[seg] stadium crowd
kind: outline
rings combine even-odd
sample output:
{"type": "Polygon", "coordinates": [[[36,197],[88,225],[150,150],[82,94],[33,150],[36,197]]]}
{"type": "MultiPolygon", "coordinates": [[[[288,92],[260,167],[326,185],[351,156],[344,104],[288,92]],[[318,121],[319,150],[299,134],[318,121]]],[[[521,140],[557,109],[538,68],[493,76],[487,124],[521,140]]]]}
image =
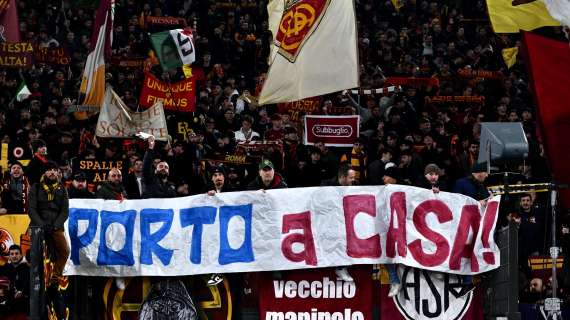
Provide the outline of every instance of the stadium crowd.
{"type": "MultiPolygon", "coordinates": [[[[486,168],[477,165],[481,122],[522,122],[530,147],[528,159],[510,168],[521,173],[516,179],[524,182],[549,181],[545,155],[536,129],[535,110],[522,57],[512,68],[507,68],[501,55],[501,49],[521,45],[518,35],[495,35],[489,25],[484,1],[404,1],[404,6],[396,11],[391,1],[356,0],[361,89],[383,88],[391,77],[406,78],[399,92],[382,95],[368,95],[340,92],[322,97],[321,114],[356,114],[360,116],[361,135],[351,148],[335,148],[320,142],[312,146],[303,145],[303,124],[273,105],[260,106],[255,102],[267,70],[271,34],[268,29],[266,1],[243,0],[226,2],[181,0],[116,0],[113,40],[113,58],[107,61],[106,80],[133,111],[139,109],[137,101],[144,76],[143,67],[123,67],[114,62],[138,57],[152,62],[144,67],[164,81],[176,81],[185,77],[181,69],[164,72],[149,58],[148,32],[163,30],[167,27],[141,27],[141,15],[182,17],[193,30],[197,57],[191,68],[197,82],[196,112],[166,112],[171,140],[167,143],[160,142],[147,153],[149,143],[138,139],[104,139],[95,137],[96,116],[82,122],[66,111],[72,105],[81,103],[78,92],[85,60],[90,50],[90,41],[96,8],[90,0],[77,3],[39,0],[34,2],[17,1],[22,40],[44,47],[63,47],[72,59],[69,65],[35,64],[31,70],[0,69],[0,138],[12,150],[20,146],[25,152],[19,159],[31,159],[27,167],[12,159],[3,180],[2,207],[8,213],[28,212],[28,196],[34,183],[39,182],[47,166],[57,164],[61,181],[68,189],[69,198],[140,199],[152,194],[168,197],[217,192],[328,185],[377,185],[396,183],[462,193],[483,201],[488,197],[486,168]],[[77,164],[80,160],[123,161],[123,167],[109,170],[104,182],[93,184],[77,164]],[[17,86],[24,79],[33,94],[21,103],[14,99],[17,86]],[[453,102],[433,103],[433,96],[475,97],[453,102]],[[218,161],[226,155],[246,155],[245,163],[218,161]],[[257,140],[258,148],[245,149],[242,144],[257,140]],[[419,82],[413,78],[429,78],[438,80],[419,82]],[[155,173],[152,184],[145,172],[155,173]]],[[[527,265],[528,255],[546,252],[546,209],[544,200],[535,194],[524,194],[503,207],[499,223],[505,226],[510,219],[520,224],[520,241],[534,246],[521,246],[521,288],[529,302],[539,301],[548,288],[540,279],[541,294],[534,294],[538,285],[527,265]]],[[[553,28],[543,31],[562,38],[562,30],[553,28]]],[[[561,236],[568,237],[568,227],[563,227],[561,236]]]]}

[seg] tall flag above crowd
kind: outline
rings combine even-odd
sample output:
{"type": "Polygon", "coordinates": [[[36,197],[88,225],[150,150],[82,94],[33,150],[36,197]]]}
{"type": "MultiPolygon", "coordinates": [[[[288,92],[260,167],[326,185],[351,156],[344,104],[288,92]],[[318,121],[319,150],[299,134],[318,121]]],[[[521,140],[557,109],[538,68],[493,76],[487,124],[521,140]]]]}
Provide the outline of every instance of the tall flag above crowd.
{"type": "Polygon", "coordinates": [[[150,39],[159,61],[164,71],[191,64],[195,61],[196,54],[193,42],[193,35],[191,29],[188,28],[184,29],[175,29],[151,34],[150,39]]]}
{"type": "MultiPolygon", "coordinates": [[[[91,51],[87,58],[83,74],[80,92],[85,95],[83,105],[100,107],[103,103],[105,92],[105,57],[111,57],[112,36],[115,0],[102,0],[97,13],[91,40],[91,51]]],[[[87,112],[76,112],[76,119],[86,119],[88,116],[87,112]]]]}
{"type": "Polygon", "coordinates": [[[20,42],[21,37],[20,36],[19,24],[18,17],[16,1],[14,0],[9,0],[7,1],[3,1],[0,5],[0,42],[6,42],[15,43],[20,42]]]}
{"type": "Polygon", "coordinates": [[[269,24],[274,37],[270,59],[270,68],[263,86],[259,99],[260,104],[265,104],[294,101],[306,98],[330,93],[359,86],[357,41],[354,2],[345,0],[287,0],[281,10],[280,0],[273,0],[268,4],[269,24]]]}
{"type": "MultiPolygon", "coordinates": [[[[517,33],[521,30],[530,31],[541,27],[550,26],[560,26],[560,22],[552,16],[544,2],[540,0],[487,0],[488,11],[492,26],[495,33],[517,33]]],[[[547,0],[552,2],[560,0],[547,0]]]]}
{"type": "MultiPolygon", "coordinates": [[[[524,32],[524,41],[527,51],[527,64],[532,81],[535,100],[537,104],[543,140],[555,181],[567,185],[570,181],[570,169],[568,165],[570,161],[570,155],[565,148],[567,144],[566,138],[570,132],[570,110],[567,105],[570,98],[570,91],[568,91],[568,83],[570,83],[570,48],[569,43],[550,39],[530,33],[524,32]]],[[[564,207],[570,207],[570,190],[562,190],[561,197],[564,207]]]]}

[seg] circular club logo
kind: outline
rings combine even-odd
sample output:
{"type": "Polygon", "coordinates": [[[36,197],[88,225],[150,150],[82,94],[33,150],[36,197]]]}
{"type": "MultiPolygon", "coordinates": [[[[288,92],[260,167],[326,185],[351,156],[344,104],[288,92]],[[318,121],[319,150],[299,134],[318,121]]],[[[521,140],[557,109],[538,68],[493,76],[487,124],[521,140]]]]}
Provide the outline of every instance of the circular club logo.
{"type": "Polygon", "coordinates": [[[15,158],[21,158],[24,154],[24,149],[20,147],[16,147],[15,149],[14,147],[13,154],[15,158]]]}
{"type": "Polygon", "coordinates": [[[315,137],[319,137],[323,138],[326,137],[343,138],[347,138],[351,136],[353,132],[352,127],[348,125],[331,125],[317,124],[312,127],[312,132],[315,137]]]}
{"type": "Polygon", "coordinates": [[[460,295],[461,290],[464,286],[461,275],[434,272],[410,267],[400,267],[399,270],[401,277],[402,288],[399,294],[394,297],[395,304],[400,312],[407,320],[442,319],[457,320],[462,318],[468,309],[473,297],[472,291],[465,295],[460,295]]]}

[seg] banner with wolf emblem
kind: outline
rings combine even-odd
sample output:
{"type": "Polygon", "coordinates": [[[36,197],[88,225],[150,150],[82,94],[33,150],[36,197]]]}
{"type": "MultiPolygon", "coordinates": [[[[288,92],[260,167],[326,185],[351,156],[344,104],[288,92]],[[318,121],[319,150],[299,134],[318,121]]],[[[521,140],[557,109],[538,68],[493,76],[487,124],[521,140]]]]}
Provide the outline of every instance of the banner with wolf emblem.
{"type": "Polygon", "coordinates": [[[260,104],[265,104],[296,101],[302,99],[326,94],[359,86],[355,14],[353,1],[343,0],[288,0],[284,2],[284,8],[280,6],[282,1],[274,0],[268,4],[269,24],[274,37],[270,61],[271,65],[260,96],[260,104]]]}

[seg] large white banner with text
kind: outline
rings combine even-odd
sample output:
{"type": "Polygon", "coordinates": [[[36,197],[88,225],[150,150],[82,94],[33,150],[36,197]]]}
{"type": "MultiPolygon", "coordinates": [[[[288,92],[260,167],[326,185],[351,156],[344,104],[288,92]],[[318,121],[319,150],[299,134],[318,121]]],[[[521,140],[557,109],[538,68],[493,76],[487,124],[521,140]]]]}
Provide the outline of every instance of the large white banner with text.
{"type": "Polygon", "coordinates": [[[70,243],[71,254],[66,266],[66,275],[129,276],[170,276],[212,273],[262,271],[325,267],[356,264],[395,263],[431,270],[461,274],[476,274],[498,268],[500,261],[499,250],[493,239],[500,198],[492,197],[484,209],[475,199],[457,194],[442,192],[435,194],[430,190],[398,185],[358,187],[319,187],[224,193],[213,196],[199,195],[181,198],[116,201],[117,200],[70,199],[70,214],[66,226],[66,235],[70,243]]]}

